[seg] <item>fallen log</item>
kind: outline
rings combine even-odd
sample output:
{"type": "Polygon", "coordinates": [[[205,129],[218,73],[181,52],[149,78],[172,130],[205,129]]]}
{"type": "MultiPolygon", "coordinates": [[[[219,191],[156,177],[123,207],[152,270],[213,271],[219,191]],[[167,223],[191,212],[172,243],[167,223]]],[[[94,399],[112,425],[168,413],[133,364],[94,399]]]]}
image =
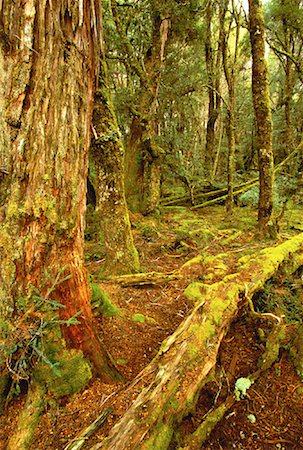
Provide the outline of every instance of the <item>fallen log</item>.
{"type": "Polygon", "coordinates": [[[123,287],[151,285],[161,285],[171,281],[174,281],[180,278],[181,276],[178,271],[173,271],[168,273],[154,272],[150,272],[134,274],[129,274],[125,275],[106,278],[101,282],[108,283],[117,283],[122,285],[123,287]]]}
{"type": "Polygon", "coordinates": [[[208,375],[216,363],[217,354],[221,341],[238,312],[239,306],[245,302],[271,278],[282,265],[292,272],[303,264],[303,232],[293,238],[279,245],[261,250],[251,257],[240,260],[237,272],[226,276],[221,281],[209,286],[197,282],[190,285],[185,291],[185,295],[194,301],[195,305],[191,313],[172,335],[163,342],[158,354],[150,364],[141,372],[128,389],[129,393],[141,391],[133,404],[110,432],[107,438],[90,448],[95,450],[100,449],[123,450],[142,449],[167,450],[176,427],[185,415],[194,410],[197,399],[208,375]]]}
{"type": "MultiPolygon", "coordinates": [[[[191,207],[192,210],[198,209],[215,204],[219,202],[222,202],[226,200],[228,196],[227,193],[227,188],[225,188],[220,191],[218,191],[218,195],[211,199],[200,204],[191,207]]],[[[235,185],[233,195],[235,197],[247,191],[253,187],[259,184],[259,178],[255,178],[251,180],[236,187],[235,185]]],[[[289,162],[290,159],[298,153],[302,151],[303,147],[303,140],[292,153],[289,154],[283,161],[276,165],[274,169],[274,173],[276,173],[289,162]]],[[[211,192],[207,194],[212,194],[211,192]]]]}

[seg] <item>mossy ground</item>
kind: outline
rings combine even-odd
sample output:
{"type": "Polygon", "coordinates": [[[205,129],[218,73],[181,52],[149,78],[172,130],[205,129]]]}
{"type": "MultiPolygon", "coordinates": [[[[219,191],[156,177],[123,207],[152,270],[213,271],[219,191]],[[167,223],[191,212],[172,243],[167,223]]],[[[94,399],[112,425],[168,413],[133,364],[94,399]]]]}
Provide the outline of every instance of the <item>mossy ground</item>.
{"type": "MultiPolygon", "coordinates": [[[[195,212],[190,211],[186,208],[167,207],[162,209],[160,216],[146,218],[139,214],[131,216],[133,230],[142,265],[144,271],[170,272],[183,266],[181,278],[160,286],[126,287],[98,280],[103,254],[103,246],[91,239],[87,244],[87,269],[91,273],[93,297],[99,337],[112,355],[125,379],[130,382],[155,356],[165,338],[169,337],[194,306],[202,290],[220,281],[220,277],[238,271],[240,257],[242,264],[246,263],[251,254],[274,242],[261,243],[253,239],[257,217],[255,211],[249,208],[236,208],[233,216],[226,219],[224,207],[214,207],[195,212]],[[101,307],[105,302],[112,313],[102,313],[101,307]]],[[[301,424],[303,420],[302,395],[302,384],[294,368],[287,348],[281,350],[273,366],[254,384],[244,402],[239,401],[220,423],[203,448],[207,449],[230,448],[242,448],[246,450],[255,448],[272,449],[279,443],[286,448],[303,448],[301,433],[301,424]],[[257,420],[253,424],[247,417],[252,411],[257,420]]],[[[111,404],[114,410],[106,422],[83,448],[87,448],[103,438],[118,419],[134,400],[120,385],[106,385],[94,378],[80,393],[49,402],[44,416],[35,436],[35,450],[62,448],[83,428],[93,422],[105,407],[111,404]]],[[[268,321],[259,322],[252,318],[244,307],[243,313],[232,326],[221,347],[219,354],[217,372],[208,382],[199,399],[188,399],[189,403],[197,403],[196,411],[184,419],[179,430],[181,438],[194,431],[204,415],[211,409],[215,399],[223,399],[233,387],[236,379],[246,376],[256,370],[264,341],[273,327],[268,321]]],[[[265,300],[283,297],[283,304],[274,303],[272,313],[285,313],[284,307],[290,314],[286,335],[293,330],[300,312],[300,301],[294,302],[289,294],[294,292],[293,284],[300,282],[300,277],[292,280],[287,273],[273,283],[273,291],[265,287],[265,300]],[[290,286],[284,286],[285,279],[290,286]]],[[[5,415],[0,418],[0,447],[14,428],[16,414],[24,404],[25,396],[14,397],[5,415]]],[[[299,214],[289,212],[282,224],[280,239],[285,239],[297,233],[299,214]]],[[[151,448],[166,448],[165,439],[170,439],[171,430],[168,426],[161,440],[150,441],[151,448]]],[[[215,310],[211,312],[214,322],[218,322],[223,306],[219,300],[215,310]]],[[[271,306],[259,298],[254,307],[260,312],[271,306]]],[[[179,446],[176,438],[171,448],[179,446]]],[[[171,408],[178,408],[177,403],[173,402],[171,408]]],[[[297,353],[302,346],[297,341],[297,353]]],[[[191,350],[195,356],[196,350],[194,346],[191,350]]],[[[201,340],[207,340],[207,336],[201,336],[201,340]]]]}

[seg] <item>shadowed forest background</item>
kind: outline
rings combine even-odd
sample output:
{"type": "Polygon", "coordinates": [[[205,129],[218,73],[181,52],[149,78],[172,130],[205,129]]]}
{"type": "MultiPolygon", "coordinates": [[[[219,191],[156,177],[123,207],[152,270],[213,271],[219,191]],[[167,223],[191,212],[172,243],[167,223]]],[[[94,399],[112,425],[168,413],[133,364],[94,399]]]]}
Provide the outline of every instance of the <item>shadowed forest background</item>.
{"type": "Polygon", "coordinates": [[[303,110],[303,3],[298,0],[261,1],[211,0],[57,0],[0,1],[0,449],[122,449],[302,449],[303,288],[303,110]]]}

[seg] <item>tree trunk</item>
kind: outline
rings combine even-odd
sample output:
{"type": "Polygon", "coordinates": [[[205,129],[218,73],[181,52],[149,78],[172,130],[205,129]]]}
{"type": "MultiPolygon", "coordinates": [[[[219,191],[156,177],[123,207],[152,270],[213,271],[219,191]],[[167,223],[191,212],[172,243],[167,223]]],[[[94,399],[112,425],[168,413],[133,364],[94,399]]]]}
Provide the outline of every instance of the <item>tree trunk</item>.
{"type": "Polygon", "coordinates": [[[104,379],[108,381],[117,373],[110,366],[110,359],[94,333],[87,275],[83,265],[84,220],[86,193],[87,159],[89,146],[94,84],[98,65],[101,37],[101,6],[98,0],[80,2],[37,0],[30,0],[26,2],[3,0],[0,4],[0,20],[5,44],[1,45],[0,66],[2,109],[1,133],[9,147],[10,160],[7,197],[3,202],[3,222],[0,229],[1,266],[0,271],[0,314],[9,319],[15,308],[17,299],[21,297],[30,300],[33,293],[33,287],[44,296],[61,271],[69,277],[61,283],[55,283],[52,297],[62,304],[61,319],[65,320],[82,311],[78,318],[80,324],[62,328],[67,345],[80,349],[89,356],[104,379]]]}
{"type": "Polygon", "coordinates": [[[139,271],[139,258],[133,240],[125,197],[124,178],[124,149],[112,102],[108,84],[107,67],[103,57],[100,70],[99,85],[95,93],[95,102],[93,116],[94,133],[92,138],[91,155],[94,167],[92,180],[95,186],[96,198],[96,208],[102,236],[106,250],[105,262],[102,268],[102,276],[127,274],[139,271]]]}
{"type": "Polygon", "coordinates": [[[273,206],[273,187],[274,183],[273,160],[272,137],[272,124],[268,72],[265,55],[265,37],[264,20],[262,6],[260,0],[249,0],[250,35],[252,54],[252,87],[253,101],[256,119],[257,133],[256,144],[258,152],[259,175],[260,183],[258,214],[258,229],[260,237],[264,237],[267,233],[268,224],[271,218],[273,206]]]}
{"type": "Polygon", "coordinates": [[[212,173],[212,165],[214,165],[216,156],[215,154],[216,140],[215,131],[217,119],[218,119],[222,102],[220,92],[221,50],[222,41],[221,37],[222,31],[220,28],[216,59],[214,59],[213,48],[213,42],[212,21],[214,14],[214,5],[211,1],[207,3],[206,12],[206,22],[207,26],[205,46],[205,52],[206,66],[208,77],[208,116],[206,134],[206,165],[209,170],[209,173],[212,173]]]}
{"type": "Polygon", "coordinates": [[[137,105],[137,112],[131,124],[130,135],[126,147],[126,196],[129,207],[134,212],[140,211],[146,214],[152,212],[158,207],[160,199],[160,189],[161,167],[162,159],[164,152],[156,143],[157,129],[155,121],[155,117],[158,106],[158,94],[161,78],[161,73],[164,62],[164,54],[170,26],[170,20],[167,13],[165,4],[159,6],[156,2],[152,2],[153,13],[152,14],[152,39],[151,46],[147,53],[145,60],[145,71],[140,80],[140,86],[137,97],[139,98],[139,105],[137,105]]]}

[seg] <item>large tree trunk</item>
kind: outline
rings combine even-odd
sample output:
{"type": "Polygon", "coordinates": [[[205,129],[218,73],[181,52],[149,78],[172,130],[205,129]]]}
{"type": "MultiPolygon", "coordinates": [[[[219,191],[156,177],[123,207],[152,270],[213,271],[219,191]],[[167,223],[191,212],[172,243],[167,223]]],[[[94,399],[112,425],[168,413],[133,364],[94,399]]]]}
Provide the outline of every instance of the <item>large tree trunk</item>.
{"type": "Polygon", "coordinates": [[[94,176],[92,180],[95,187],[96,197],[96,208],[100,229],[106,250],[105,262],[102,267],[102,275],[120,275],[139,271],[139,257],[133,241],[125,196],[124,179],[124,149],[113,106],[109,89],[106,63],[103,58],[101,62],[100,79],[99,85],[95,93],[95,103],[93,115],[93,123],[94,131],[92,141],[91,152],[94,168],[94,176]]]}
{"type": "Polygon", "coordinates": [[[266,236],[267,232],[268,224],[271,218],[273,206],[273,187],[274,183],[273,160],[272,137],[272,124],[268,72],[265,55],[265,32],[262,6],[260,0],[249,0],[250,37],[252,52],[252,87],[253,101],[256,119],[257,133],[256,143],[258,152],[259,174],[260,184],[258,214],[258,226],[260,237],[266,236]]]}
{"type": "Polygon", "coordinates": [[[52,296],[64,306],[61,310],[61,319],[67,319],[81,311],[78,317],[80,324],[62,328],[67,345],[81,349],[89,356],[104,379],[109,380],[116,373],[109,365],[109,358],[94,333],[87,276],[83,266],[83,250],[87,165],[94,84],[98,65],[101,37],[101,3],[97,0],[86,0],[81,2],[37,0],[19,1],[3,0],[0,4],[1,35],[5,37],[0,54],[1,102],[1,127],[2,141],[8,145],[10,158],[7,196],[2,203],[3,222],[0,231],[1,264],[0,269],[0,311],[2,316],[9,318],[19,297],[30,299],[34,288],[44,296],[62,269],[69,278],[55,286],[52,296]]]}
{"type": "Polygon", "coordinates": [[[206,381],[207,376],[216,363],[217,352],[221,341],[231,322],[237,314],[239,306],[245,304],[284,263],[290,271],[294,271],[303,264],[303,233],[275,247],[269,247],[258,252],[239,266],[237,272],[225,276],[222,280],[211,285],[192,283],[186,290],[184,294],[196,304],[193,311],[171,336],[164,341],[157,356],[138,376],[127,390],[128,398],[137,397],[120,421],[112,429],[108,437],[91,448],[95,450],[100,449],[115,450],[140,449],[167,450],[174,433],[184,416],[194,410],[201,389],[206,381]]]}

